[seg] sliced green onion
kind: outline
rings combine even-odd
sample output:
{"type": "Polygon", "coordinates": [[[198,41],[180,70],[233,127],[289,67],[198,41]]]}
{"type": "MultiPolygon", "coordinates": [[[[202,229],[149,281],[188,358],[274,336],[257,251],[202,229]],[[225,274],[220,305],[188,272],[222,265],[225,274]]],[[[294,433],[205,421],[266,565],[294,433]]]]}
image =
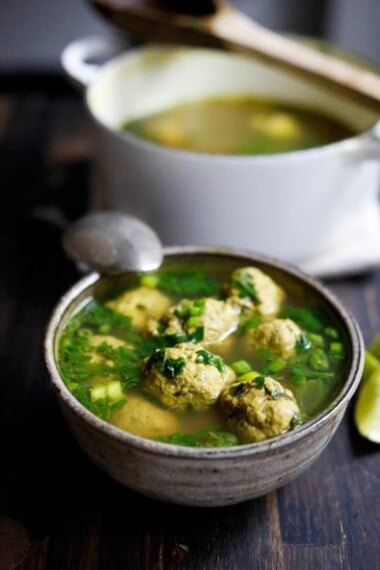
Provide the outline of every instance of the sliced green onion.
{"type": "Polygon", "coordinates": [[[196,328],[198,327],[200,323],[199,318],[198,316],[191,316],[186,322],[186,326],[190,328],[196,328]]]}
{"type": "Polygon", "coordinates": [[[344,358],[345,355],[344,348],[343,344],[340,342],[333,342],[331,343],[330,344],[330,353],[333,358],[340,358],[338,359],[344,358]]]}
{"type": "Polygon", "coordinates": [[[324,340],[322,336],[315,333],[310,333],[309,332],[308,337],[313,346],[322,348],[324,345],[324,340]]]}
{"type": "Polygon", "coordinates": [[[145,274],[140,277],[140,284],[145,287],[153,289],[157,287],[159,279],[160,278],[156,275],[150,274],[145,274]]]}
{"type": "Polygon", "coordinates": [[[275,373],[281,371],[284,367],[285,369],[286,364],[285,360],[284,360],[280,358],[273,360],[267,367],[268,373],[275,373]]]}
{"type": "Polygon", "coordinates": [[[326,354],[323,349],[319,348],[318,348],[314,350],[313,350],[311,354],[310,353],[309,362],[310,366],[315,370],[319,371],[322,370],[328,370],[330,366],[328,358],[326,354]]]}
{"type": "Polygon", "coordinates": [[[239,360],[234,362],[230,365],[234,372],[239,376],[246,373],[251,371],[252,369],[250,365],[247,361],[243,360],[239,360]]]}
{"type": "Polygon", "coordinates": [[[89,389],[91,401],[94,403],[100,400],[108,399],[112,401],[116,401],[123,398],[122,386],[120,381],[114,381],[112,382],[99,384],[91,387],[89,389]]]}
{"type": "Polygon", "coordinates": [[[339,333],[336,328],[331,327],[327,327],[324,329],[324,333],[331,338],[335,340],[339,338],[339,333]]]}
{"type": "Polygon", "coordinates": [[[248,372],[247,372],[239,377],[239,381],[246,382],[252,381],[260,376],[262,376],[257,372],[252,370],[248,372]]]}

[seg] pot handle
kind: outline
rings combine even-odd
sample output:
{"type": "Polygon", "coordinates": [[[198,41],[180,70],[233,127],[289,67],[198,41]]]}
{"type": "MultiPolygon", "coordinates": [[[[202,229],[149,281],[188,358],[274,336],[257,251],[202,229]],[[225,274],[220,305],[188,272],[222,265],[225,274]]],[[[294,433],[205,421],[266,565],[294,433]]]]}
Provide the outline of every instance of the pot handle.
{"type": "Polygon", "coordinates": [[[350,156],[360,160],[372,160],[380,162],[380,121],[378,121],[370,130],[353,140],[351,145],[349,145],[347,149],[350,156]]]}
{"type": "Polygon", "coordinates": [[[74,41],[67,46],[63,51],[61,55],[61,64],[65,73],[71,82],[78,88],[82,89],[88,85],[93,79],[101,66],[105,61],[121,53],[125,47],[126,44],[116,38],[92,37],[88,37],[74,41]]]}

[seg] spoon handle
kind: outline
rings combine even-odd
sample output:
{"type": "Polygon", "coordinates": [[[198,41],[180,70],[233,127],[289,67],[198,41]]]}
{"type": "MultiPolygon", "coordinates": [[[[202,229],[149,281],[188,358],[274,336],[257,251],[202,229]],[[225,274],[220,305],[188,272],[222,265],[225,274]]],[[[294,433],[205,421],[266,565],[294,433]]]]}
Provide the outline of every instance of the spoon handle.
{"type": "Polygon", "coordinates": [[[200,17],[163,11],[159,6],[159,2],[144,0],[90,0],[91,4],[116,26],[141,38],[151,41],[160,41],[198,46],[215,47],[252,56],[262,60],[269,64],[293,73],[324,86],[340,94],[362,103],[380,112],[380,76],[373,72],[363,69],[334,57],[317,51],[298,42],[284,37],[261,26],[237,10],[231,7],[223,0],[214,0],[215,10],[213,14],[200,17]]]}
{"type": "Polygon", "coordinates": [[[223,48],[232,51],[254,56],[266,62],[311,80],[340,94],[347,96],[372,108],[380,111],[380,76],[371,71],[359,68],[347,62],[326,54],[319,52],[300,43],[284,37],[256,23],[241,13],[231,8],[227,5],[222,5],[218,12],[208,20],[208,27],[209,33],[220,40],[223,48]]]}

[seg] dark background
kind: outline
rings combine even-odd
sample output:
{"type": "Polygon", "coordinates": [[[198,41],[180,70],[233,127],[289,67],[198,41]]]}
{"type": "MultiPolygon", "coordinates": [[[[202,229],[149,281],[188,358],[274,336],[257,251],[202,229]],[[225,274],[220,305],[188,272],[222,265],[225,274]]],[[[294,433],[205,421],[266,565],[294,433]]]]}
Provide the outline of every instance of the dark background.
{"type": "MultiPolygon", "coordinates": [[[[93,13],[84,0],[0,0],[0,73],[29,72],[59,72],[59,54],[70,41],[88,35],[109,34],[113,31],[93,13]]],[[[231,0],[231,4],[236,5],[259,22],[272,28],[311,35],[322,36],[354,52],[371,59],[380,65],[380,0],[231,0]]]]}

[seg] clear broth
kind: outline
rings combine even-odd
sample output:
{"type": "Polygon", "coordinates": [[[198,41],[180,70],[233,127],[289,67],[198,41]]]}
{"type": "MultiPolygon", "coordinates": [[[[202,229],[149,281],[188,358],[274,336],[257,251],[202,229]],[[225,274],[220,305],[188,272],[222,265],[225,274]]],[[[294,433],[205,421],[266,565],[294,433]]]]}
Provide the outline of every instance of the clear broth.
{"type": "Polygon", "coordinates": [[[209,154],[255,155],[281,153],[317,147],[342,140],[353,135],[353,131],[341,123],[316,111],[293,106],[276,101],[262,100],[244,97],[218,98],[191,102],[172,107],[164,111],[126,122],[121,129],[158,144],[174,148],[209,154]]]}
{"type": "MultiPolygon", "coordinates": [[[[201,274],[207,279],[213,292],[211,296],[220,296],[233,271],[240,267],[255,265],[269,275],[285,290],[287,297],[282,311],[297,308],[305,308],[312,311],[317,311],[324,324],[324,331],[328,327],[333,327],[338,333],[340,342],[346,346],[344,331],[340,328],[336,316],[327,304],[321,304],[320,298],[311,288],[279,270],[267,267],[263,264],[251,264],[248,260],[225,256],[199,254],[168,257],[159,271],[151,275],[169,275],[181,276],[184,283],[188,279],[185,293],[172,285],[172,291],[163,286],[162,292],[170,298],[171,304],[175,304],[184,298],[205,297],[205,291],[190,287],[192,276],[201,274]]],[[[64,381],[75,396],[87,407],[97,413],[89,404],[88,389],[99,380],[96,375],[81,379],[81,368],[69,369],[65,360],[64,346],[82,329],[87,329],[96,334],[106,333],[127,342],[135,335],[143,341],[147,336],[132,329],[126,333],[117,325],[102,332],[102,323],[96,320],[95,325],[90,318],[94,300],[90,300],[87,305],[71,318],[60,336],[58,361],[64,381]],[[80,326],[71,328],[76,319],[80,326]]],[[[302,412],[311,418],[325,409],[335,397],[341,388],[347,367],[347,357],[331,365],[332,377],[328,379],[307,380],[299,383],[294,383],[289,370],[280,372],[278,376],[272,375],[285,387],[292,391],[302,412]]],[[[242,342],[244,333],[237,331],[224,341],[206,346],[208,350],[223,357],[226,364],[242,359],[248,361],[253,369],[260,371],[263,366],[262,355],[242,342]]],[[[183,411],[170,410],[178,420],[178,431],[189,434],[217,425],[223,432],[227,429],[223,418],[216,403],[203,412],[190,409],[183,411]]],[[[140,285],[141,276],[137,274],[129,274],[117,277],[103,277],[97,286],[94,297],[97,306],[103,306],[107,301],[116,297],[126,290],[132,290],[140,285]]],[[[119,410],[111,411],[108,417],[100,416],[117,426],[123,428],[122,415],[119,410]]],[[[126,406],[128,406],[128,394],[136,394],[147,402],[154,402],[137,386],[129,390],[125,386],[126,406]]],[[[321,332],[327,345],[331,340],[325,333],[321,332]]],[[[131,429],[131,432],[144,437],[144,433],[131,429]]],[[[151,434],[151,439],[163,434],[161,430],[158,434],[151,434]]],[[[165,409],[159,403],[154,401],[158,408],[165,409]]]]}

